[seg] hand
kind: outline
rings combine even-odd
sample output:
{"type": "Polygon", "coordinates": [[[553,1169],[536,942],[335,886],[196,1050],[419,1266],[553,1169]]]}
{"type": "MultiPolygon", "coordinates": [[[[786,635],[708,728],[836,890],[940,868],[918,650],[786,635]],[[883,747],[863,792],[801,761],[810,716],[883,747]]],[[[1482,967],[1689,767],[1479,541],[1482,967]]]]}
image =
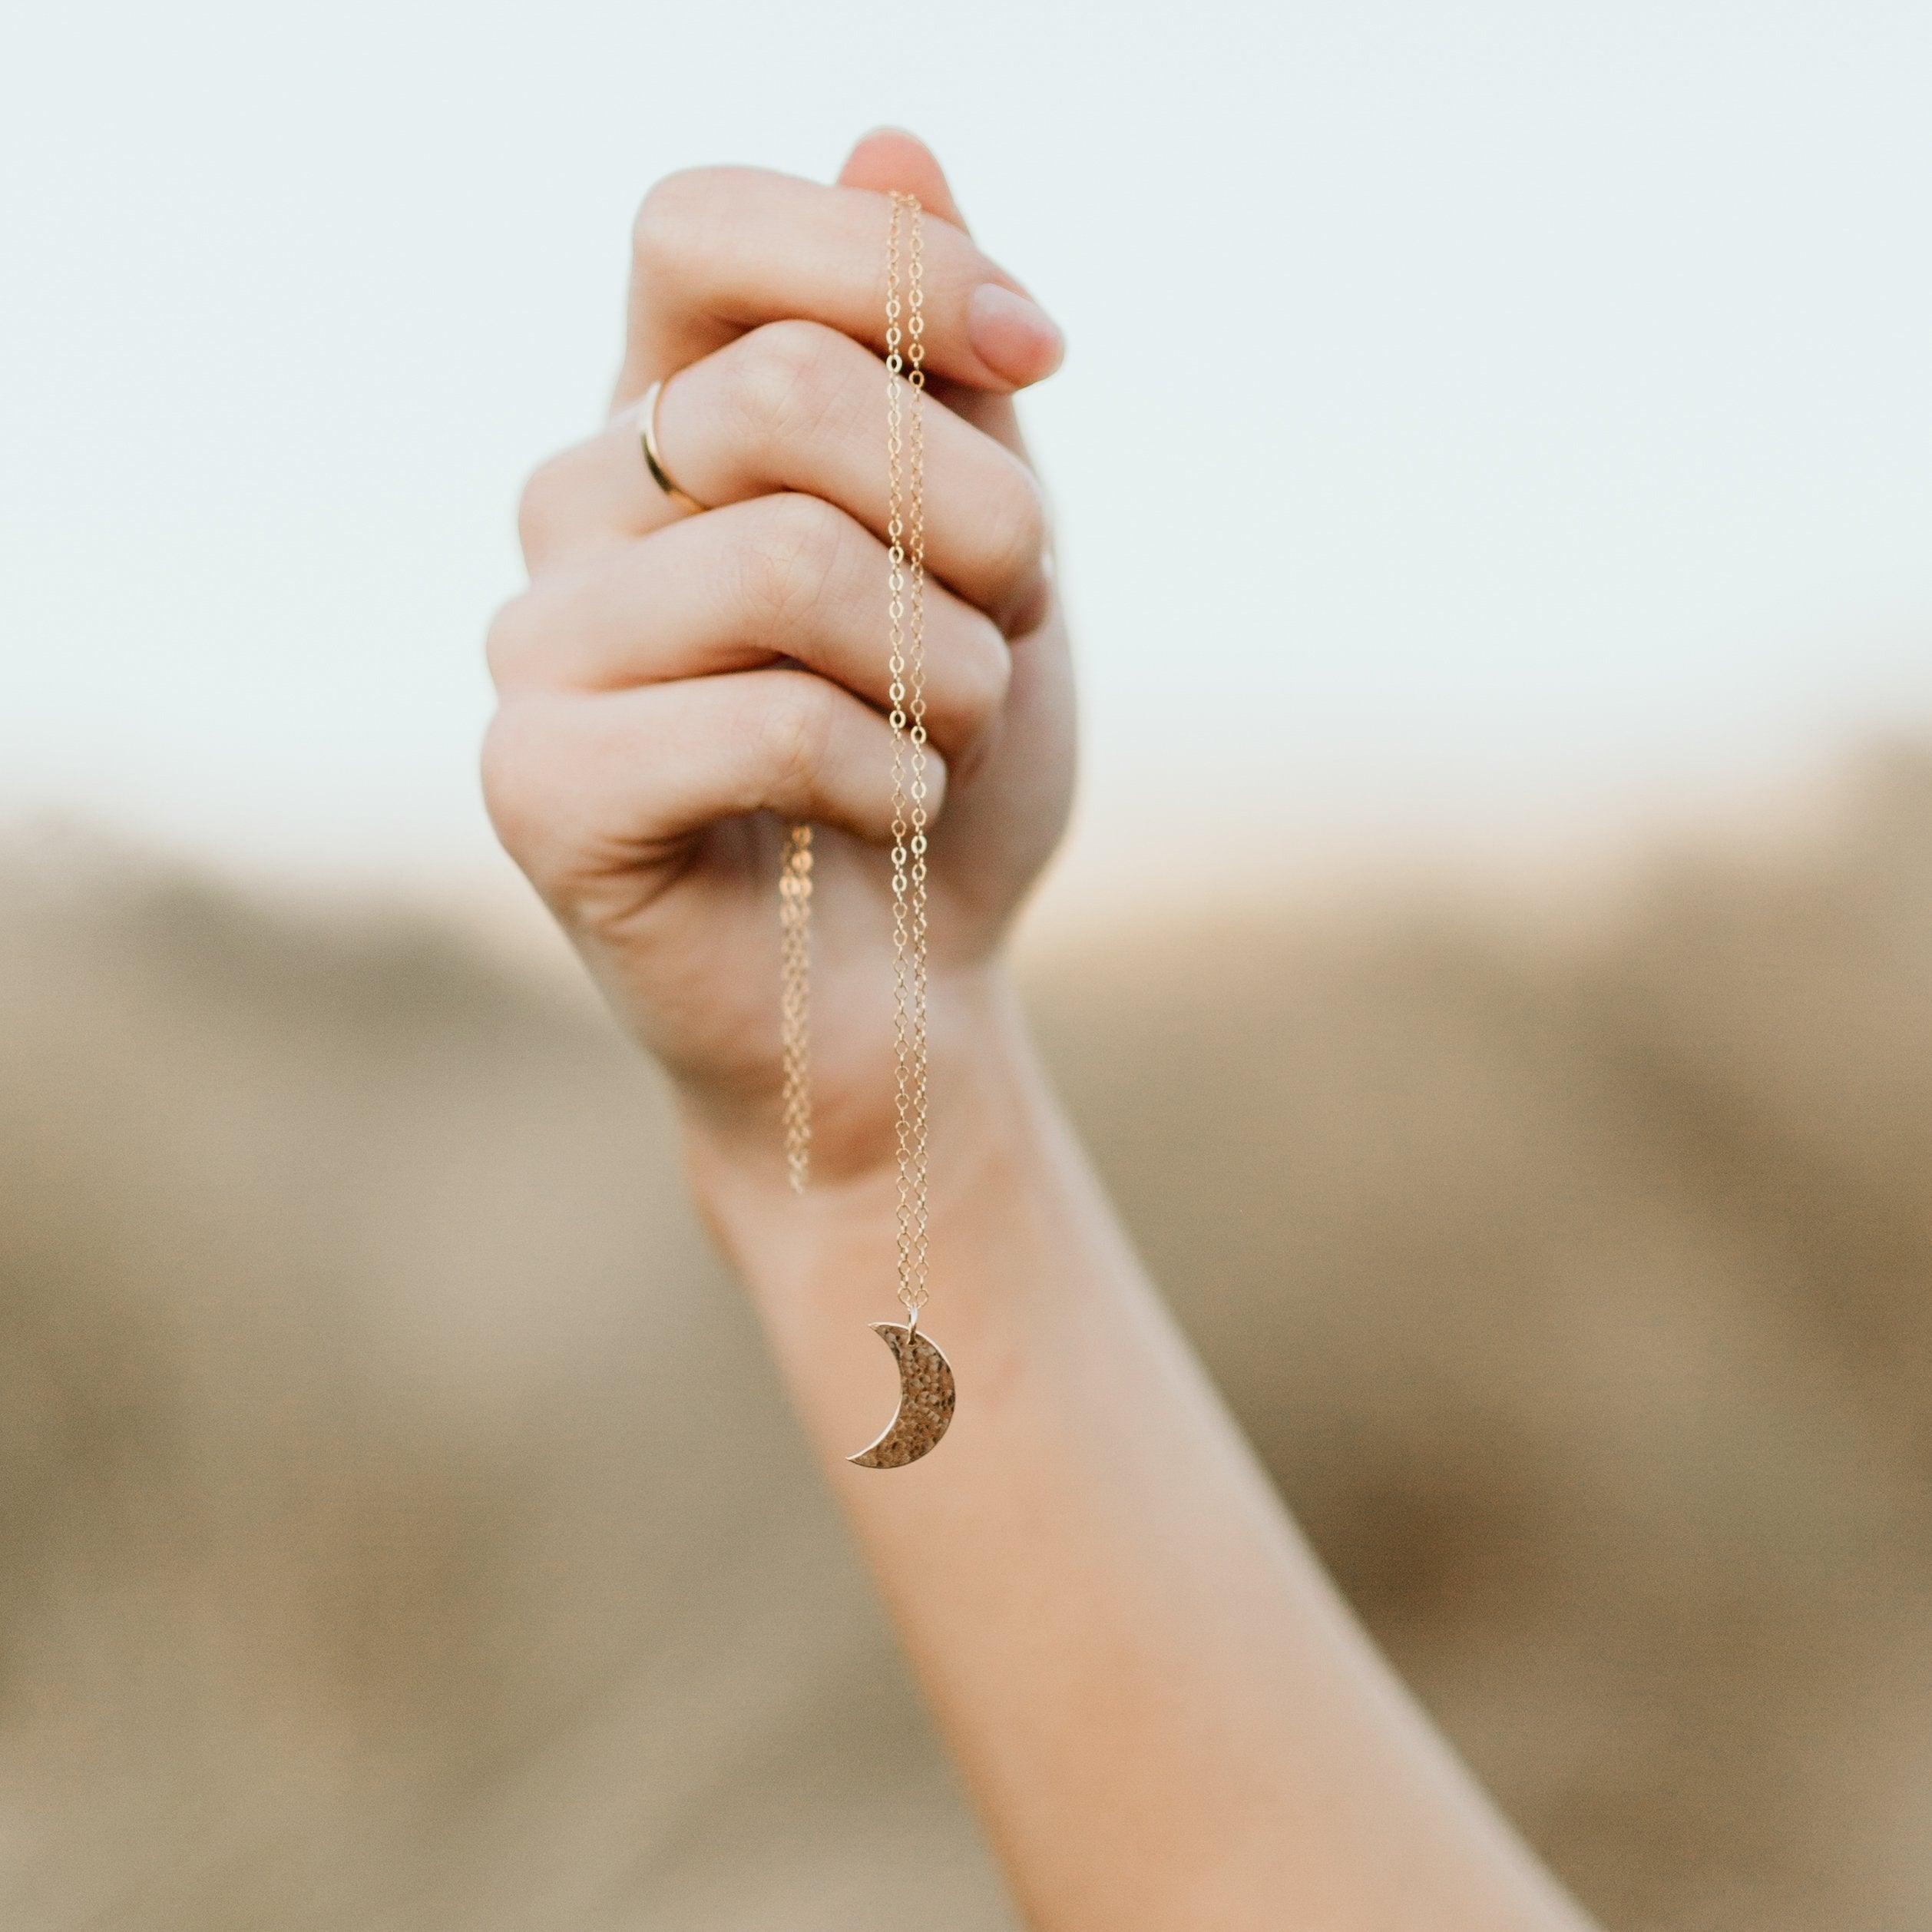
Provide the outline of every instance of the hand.
{"type": "Polygon", "coordinates": [[[638,216],[626,352],[611,424],[539,468],[525,490],[519,521],[531,583],[493,625],[488,651],[500,703],[484,749],[485,792],[498,834],[571,937],[620,1016],[669,1069],[691,1114],[733,1143],[778,1154],[778,861],[784,821],[815,823],[812,1013],[815,1166],[828,1178],[884,1163],[893,1147],[887,695],[883,246],[890,189],[916,193],[926,210],[928,721],[932,748],[931,993],[935,1057],[974,1011],[1015,906],[1061,835],[1073,782],[1073,696],[1067,639],[1050,573],[1045,515],[1008,399],[1058,364],[1057,332],[968,237],[937,162],[908,135],[868,137],[829,188],[747,169],[673,176],[651,192],[638,216]],[[657,441],[671,475],[710,511],[683,512],[656,487],[641,460],[634,402],[660,379],[657,441]]]}

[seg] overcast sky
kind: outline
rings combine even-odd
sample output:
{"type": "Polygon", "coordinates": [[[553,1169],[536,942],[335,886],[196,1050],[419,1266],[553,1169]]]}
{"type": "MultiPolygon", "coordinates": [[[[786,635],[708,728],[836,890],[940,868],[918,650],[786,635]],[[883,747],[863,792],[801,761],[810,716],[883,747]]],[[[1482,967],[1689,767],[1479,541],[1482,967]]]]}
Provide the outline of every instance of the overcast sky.
{"type": "Polygon", "coordinates": [[[653,177],[693,161],[740,159],[825,177],[858,131],[891,120],[934,141],[982,238],[1060,316],[1072,352],[1030,418],[1059,510],[1086,670],[1087,786],[1073,871],[1091,881],[1141,862],[1291,865],[1329,855],[1562,841],[1656,805],[1752,785],[1877,723],[1932,720],[1931,8],[1874,4],[1080,5],[1053,0],[905,11],[840,3],[410,6],[38,7],[0,60],[0,360],[8,395],[0,451],[1,809],[60,806],[259,865],[463,876],[492,865],[471,772],[488,697],[478,647],[489,611],[517,583],[511,509],[524,470],[594,422],[613,364],[629,213],[653,177]]]}

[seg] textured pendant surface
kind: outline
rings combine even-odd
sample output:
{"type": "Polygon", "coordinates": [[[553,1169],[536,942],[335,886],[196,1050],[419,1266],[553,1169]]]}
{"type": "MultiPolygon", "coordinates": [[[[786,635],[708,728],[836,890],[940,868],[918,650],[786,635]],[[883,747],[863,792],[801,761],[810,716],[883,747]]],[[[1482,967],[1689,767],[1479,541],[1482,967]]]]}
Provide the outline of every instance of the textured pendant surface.
{"type": "Polygon", "coordinates": [[[871,1325],[893,1352],[899,1369],[900,1406],[891,1424],[868,1447],[848,1459],[855,1464],[868,1468],[895,1468],[914,1462],[929,1453],[944,1436],[954,1411],[955,1384],[951,1366],[936,1345],[912,1325],[882,1322],[871,1325]]]}

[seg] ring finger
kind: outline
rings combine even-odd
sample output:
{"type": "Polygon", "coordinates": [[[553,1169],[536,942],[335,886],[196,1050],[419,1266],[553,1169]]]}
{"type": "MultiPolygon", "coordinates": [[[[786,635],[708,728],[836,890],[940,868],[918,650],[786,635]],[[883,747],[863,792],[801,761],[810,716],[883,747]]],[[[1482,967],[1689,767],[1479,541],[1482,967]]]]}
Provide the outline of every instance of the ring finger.
{"type": "MultiPolygon", "coordinates": [[[[889,517],[888,475],[882,451],[886,389],[879,359],[839,332],[815,323],[790,319],[761,327],[670,378],[655,394],[657,451],[677,487],[704,505],[723,505],[786,490],[822,497],[883,538],[889,517]]],[[[1040,489],[1029,469],[1010,450],[935,400],[925,408],[927,559],[934,575],[1008,628],[1037,612],[1047,530],[1040,489]]],[[[632,405],[600,435],[551,460],[531,479],[521,524],[531,568],[605,548],[688,515],[653,481],[643,457],[639,405],[632,405]]]]}

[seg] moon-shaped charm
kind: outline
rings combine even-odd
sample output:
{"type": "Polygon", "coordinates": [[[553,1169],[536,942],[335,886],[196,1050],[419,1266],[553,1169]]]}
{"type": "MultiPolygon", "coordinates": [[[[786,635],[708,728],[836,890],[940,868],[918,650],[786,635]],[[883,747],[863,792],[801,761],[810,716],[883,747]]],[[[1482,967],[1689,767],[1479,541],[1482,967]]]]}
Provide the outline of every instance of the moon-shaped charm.
{"type": "Polygon", "coordinates": [[[848,1458],[854,1464],[870,1468],[895,1468],[912,1463],[930,1452],[944,1435],[954,1414],[955,1391],[953,1371],[942,1352],[914,1325],[879,1322],[871,1325],[895,1355],[900,1372],[901,1397],[898,1413],[885,1431],[865,1450],[848,1458]]]}

